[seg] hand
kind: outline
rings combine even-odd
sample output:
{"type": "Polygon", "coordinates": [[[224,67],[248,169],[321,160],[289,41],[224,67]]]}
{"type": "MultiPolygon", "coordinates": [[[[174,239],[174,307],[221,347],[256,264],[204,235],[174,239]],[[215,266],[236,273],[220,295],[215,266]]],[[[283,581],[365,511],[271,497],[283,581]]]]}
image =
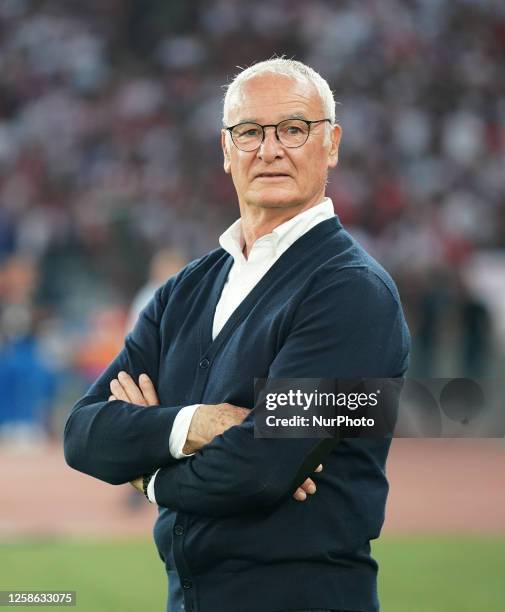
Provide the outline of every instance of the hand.
{"type": "MultiPolygon", "coordinates": [[[[298,501],[305,501],[307,498],[307,494],[311,495],[316,492],[316,486],[314,482],[311,478],[307,478],[301,486],[297,489],[293,495],[293,498],[298,501]]],[[[321,472],[324,469],[321,463],[314,471],[317,473],[321,472]]]]}
{"type": "MultiPolygon", "coordinates": [[[[239,425],[249,413],[248,409],[243,408],[226,403],[214,405],[201,404],[193,416],[183,452],[189,454],[195,452],[208,443],[216,436],[221,434],[232,426],[239,425]]],[[[123,371],[118,373],[118,378],[111,381],[110,386],[111,394],[108,401],[120,400],[148,407],[159,405],[159,401],[153,383],[146,374],[140,374],[138,386],[129,374],[123,371]]],[[[293,498],[298,501],[305,501],[308,495],[316,493],[316,486],[312,478],[307,478],[293,494],[293,498]]],[[[142,476],[130,482],[136,489],[143,493],[142,476]]],[[[316,473],[321,472],[324,466],[320,465],[315,469],[316,473]]]]}
{"type": "MultiPolygon", "coordinates": [[[[190,454],[198,450],[208,443],[216,436],[221,434],[229,428],[240,424],[249,413],[247,409],[224,403],[215,405],[202,405],[196,410],[190,425],[186,442],[183,448],[184,454],[190,454]]],[[[313,495],[316,491],[316,486],[314,482],[311,478],[307,478],[301,486],[297,489],[293,495],[294,499],[298,501],[305,501],[308,495],[313,495]]],[[[324,466],[320,465],[315,470],[315,472],[321,472],[324,466]]]]}
{"type": "MultiPolygon", "coordinates": [[[[140,374],[138,386],[127,372],[120,371],[117,379],[113,379],[110,384],[111,394],[107,401],[120,400],[148,407],[159,405],[157,394],[153,384],[147,374],[140,374]]],[[[143,494],[143,478],[141,477],[129,482],[135,488],[143,494]]]]}
{"type": "Polygon", "coordinates": [[[131,403],[146,406],[155,406],[159,405],[159,400],[153,384],[147,374],[140,374],[138,386],[131,376],[126,372],[122,371],[118,373],[118,378],[111,381],[110,386],[111,395],[109,396],[108,401],[116,400],[120,400],[131,403]]]}
{"type": "Polygon", "coordinates": [[[183,453],[190,454],[195,452],[213,440],[216,436],[221,434],[232,426],[239,425],[250,412],[248,409],[236,406],[226,403],[211,405],[203,404],[198,407],[195,412],[192,419],[185,444],[183,448],[183,453]]]}

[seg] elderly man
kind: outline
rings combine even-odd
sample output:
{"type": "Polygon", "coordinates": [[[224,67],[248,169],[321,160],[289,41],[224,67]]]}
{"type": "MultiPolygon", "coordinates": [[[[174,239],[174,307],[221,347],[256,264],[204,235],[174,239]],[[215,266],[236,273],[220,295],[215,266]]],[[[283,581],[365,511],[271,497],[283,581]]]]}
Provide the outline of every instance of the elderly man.
{"type": "Polygon", "coordinates": [[[122,352],[72,410],[65,429],[65,457],[70,466],[115,485],[131,481],[160,507],[154,537],[169,578],[169,612],[276,612],[300,610],[375,611],[379,608],[376,586],[377,565],[370,555],[370,540],[380,535],[388,486],[384,471],[389,442],[383,439],[345,439],[333,446],[327,440],[254,438],[254,378],[323,378],[402,377],[407,367],[409,339],[397,291],[386,271],[343,229],[325,192],[328,170],[337,164],[341,127],[335,123],[335,102],[327,82],[312,69],[296,61],[276,59],[258,63],[241,72],[226,90],[222,136],[225,172],[231,174],[237,194],[241,217],[220,238],[221,247],[189,265],[163,285],[141,315],[122,352]]]}

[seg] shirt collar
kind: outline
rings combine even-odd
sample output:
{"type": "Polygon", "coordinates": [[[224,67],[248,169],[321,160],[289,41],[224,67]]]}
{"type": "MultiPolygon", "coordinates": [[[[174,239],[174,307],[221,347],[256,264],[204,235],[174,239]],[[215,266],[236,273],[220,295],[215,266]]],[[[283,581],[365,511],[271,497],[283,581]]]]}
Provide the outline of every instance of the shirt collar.
{"type": "MultiPolygon", "coordinates": [[[[260,238],[254,243],[253,248],[261,241],[268,241],[272,243],[275,250],[278,255],[288,249],[294,242],[318,223],[334,216],[334,208],[331,198],[325,197],[322,202],[302,212],[285,222],[276,227],[272,232],[260,238]]],[[[231,255],[236,263],[246,261],[243,252],[245,242],[242,231],[242,222],[239,218],[220,236],[219,240],[220,246],[231,255]]]]}

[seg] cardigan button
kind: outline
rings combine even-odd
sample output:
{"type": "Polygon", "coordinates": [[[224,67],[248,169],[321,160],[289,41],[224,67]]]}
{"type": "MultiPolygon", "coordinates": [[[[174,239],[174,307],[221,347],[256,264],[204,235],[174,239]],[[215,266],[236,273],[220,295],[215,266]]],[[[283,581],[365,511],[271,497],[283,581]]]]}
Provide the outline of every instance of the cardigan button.
{"type": "Polygon", "coordinates": [[[199,366],[202,369],[206,369],[209,367],[210,363],[209,359],[205,358],[200,361],[199,366]]]}
{"type": "Polygon", "coordinates": [[[175,535],[180,536],[184,534],[184,529],[182,525],[176,524],[174,530],[175,535]]]}
{"type": "Polygon", "coordinates": [[[184,589],[191,589],[193,585],[192,581],[189,579],[185,579],[182,581],[182,585],[184,589]]]}

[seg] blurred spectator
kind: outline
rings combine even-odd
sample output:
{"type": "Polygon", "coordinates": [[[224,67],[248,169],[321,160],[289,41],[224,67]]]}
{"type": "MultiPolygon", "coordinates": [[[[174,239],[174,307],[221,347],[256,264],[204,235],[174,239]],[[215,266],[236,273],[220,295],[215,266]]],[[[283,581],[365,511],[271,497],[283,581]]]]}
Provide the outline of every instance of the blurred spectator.
{"type": "Polygon", "coordinates": [[[46,441],[52,432],[51,413],[55,396],[56,375],[48,367],[41,354],[35,336],[25,335],[10,341],[0,349],[0,383],[2,390],[0,397],[0,443],[8,441],[24,448],[30,448],[46,441]]]}
{"type": "Polygon", "coordinates": [[[0,344],[7,343],[11,340],[31,334],[35,320],[35,310],[33,302],[33,297],[37,280],[37,272],[34,261],[28,257],[17,255],[12,255],[6,259],[0,267],[0,344]]]}
{"type": "Polygon", "coordinates": [[[417,363],[414,367],[418,374],[425,378],[440,376],[440,369],[439,350],[441,345],[440,341],[444,333],[444,328],[448,321],[448,313],[452,310],[453,296],[447,274],[439,270],[435,270],[424,278],[425,283],[420,296],[418,320],[418,327],[414,328],[417,338],[417,363]]]}
{"type": "Polygon", "coordinates": [[[125,311],[121,308],[104,308],[92,313],[89,318],[87,328],[83,338],[77,343],[73,365],[81,375],[86,386],[92,383],[121,350],[123,344],[124,334],[125,311]]]}
{"type": "Polygon", "coordinates": [[[133,328],[141,312],[151,299],[158,288],[183,268],[187,264],[187,260],[183,257],[182,253],[172,249],[162,249],[156,253],[151,260],[149,268],[149,275],[147,283],[138,291],[132,303],[126,327],[127,332],[133,328]]]}
{"type": "Polygon", "coordinates": [[[13,254],[0,267],[0,387],[3,391],[0,395],[0,443],[7,440],[23,448],[31,448],[44,441],[51,432],[51,412],[56,389],[56,374],[49,366],[41,350],[37,336],[38,313],[33,302],[33,294],[36,286],[37,272],[34,262],[29,258],[13,254]]]}
{"type": "Polygon", "coordinates": [[[491,336],[491,316],[490,311],[483,299],[478,296],[465,284],[464,280],[460,277],[458,298],[460,310],[460,326],[461,334],[459,343],[461,359],[460,369],[462,376],[473,378],[485,377],[490,371],[489,362],[492,353],[491,336]]]}

